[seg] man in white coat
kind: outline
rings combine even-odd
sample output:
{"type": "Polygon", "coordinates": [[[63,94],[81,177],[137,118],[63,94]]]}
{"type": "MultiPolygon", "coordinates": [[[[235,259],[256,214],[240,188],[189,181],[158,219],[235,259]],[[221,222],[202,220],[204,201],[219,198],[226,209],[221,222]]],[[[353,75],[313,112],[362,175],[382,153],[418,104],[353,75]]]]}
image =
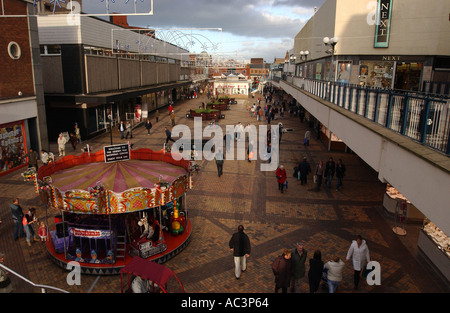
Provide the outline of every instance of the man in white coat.
{"type": "Polygon", "coordinates": [[[63,137],[62,133],[60,133],[57,141],[59,153],[59,156],[65,156],[65,146],[67,142],[65,138],[63,137]]]}
{"type": "Polygon", "coordinates": [[[361,272],[370,260],[369,250],[365,240],[364,241],[360,235],[358,235],[356,240],[353,240],[346,257],[346,261],[349,261],[351,257],[352,261],[354,270],[354,289],[357,291],[361,275],[361,272]]]}

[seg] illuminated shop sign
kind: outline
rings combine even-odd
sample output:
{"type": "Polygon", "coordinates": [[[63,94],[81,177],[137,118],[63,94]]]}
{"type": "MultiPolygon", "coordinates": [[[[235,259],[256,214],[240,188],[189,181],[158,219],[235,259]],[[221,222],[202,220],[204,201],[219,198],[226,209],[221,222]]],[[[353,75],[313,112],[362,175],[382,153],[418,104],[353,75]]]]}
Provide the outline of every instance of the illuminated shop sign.
{"type": "Polygon", "coordinates": [[[389,45],[389,36],[391,20],[392,4],[392,0],[378,0],[377,15],[377,19],[375,35],[374,48],[387,48],[389,45]]]}

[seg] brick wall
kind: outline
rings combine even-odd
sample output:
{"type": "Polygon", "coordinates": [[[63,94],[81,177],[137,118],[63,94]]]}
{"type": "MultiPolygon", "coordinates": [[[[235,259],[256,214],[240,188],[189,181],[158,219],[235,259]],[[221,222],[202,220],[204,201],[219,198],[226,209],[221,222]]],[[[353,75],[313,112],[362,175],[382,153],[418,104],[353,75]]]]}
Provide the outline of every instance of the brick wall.
{"type": "MultiPolygon", "coordinates": [[[[2,17],[0,21],[0,99],[19,97],[17,92],[22,91],[22,97],[34,95],[34,86],[32,66],[29,37],[28,22],[26,17],[2,17]],[[10,42],[15,42],[19,45],[21,53],[20,58],[15,60],[10,57],[8,53],[8,46],[10,42]]],[[[26,3],[20,0],[3,0],[5,12],[6,15],[26,15],[27,11],[26,7],[26,3]]]]}

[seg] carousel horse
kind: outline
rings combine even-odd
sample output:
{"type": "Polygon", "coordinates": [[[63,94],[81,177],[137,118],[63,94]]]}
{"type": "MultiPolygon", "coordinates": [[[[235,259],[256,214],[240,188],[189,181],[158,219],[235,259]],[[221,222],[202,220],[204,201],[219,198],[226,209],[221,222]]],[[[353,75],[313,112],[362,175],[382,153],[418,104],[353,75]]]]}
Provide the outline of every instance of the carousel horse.
{"type": "Polygon", "coordinates": [[[142,227],[143,225],[144,229],[144,230],[140,237],[141,238],[145,237],[150,240],[154,233],[154,231],[153,227],[149,225],[146,212],[143,216],[138,222],[138,225],[142,227]]]}

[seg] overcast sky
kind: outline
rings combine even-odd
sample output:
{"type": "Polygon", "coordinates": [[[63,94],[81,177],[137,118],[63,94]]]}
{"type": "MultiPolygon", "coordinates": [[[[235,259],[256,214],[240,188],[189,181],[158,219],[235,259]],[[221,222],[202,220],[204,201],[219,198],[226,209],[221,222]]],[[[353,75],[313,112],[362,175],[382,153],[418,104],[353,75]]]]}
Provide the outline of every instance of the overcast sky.
{"type": "MultiPolygon", "coordinates": [[[[284,58],[287,51],[293,48],[294,37],[313,14],[315,6],[319,8],[326,0],[186,0],[153,0],[153,15],[145,16],[128,16],[129,25],[162,29],[172,28],[177,30],[176,34],[193,34],[194,43],[189,46],[189,51],[198,53],[204,50],[211,54],[222,54],[232,58],[248,60],[254,58],[262,57],[266,62],[271,63],[277,58],[284,58]],[[222,31],[212,30],[208,32],[199,32],[199,28],[217,29],[221,27],[222,31]]],[[[134,0],[116,0],[109,6],[120,5],[134,6],[134,0]]],[[[149,0],[137,0],[136,4],[143,10],[150,7],[149,0]]],[[[105,9],[105,0],[89,0],[90,5],[96,3],[105,9]]],[[[86,0],[83,3],[83,11],[88,8],[86,0]]],[[[166,31],[165,36],[169,39],[166,31]]]]}

